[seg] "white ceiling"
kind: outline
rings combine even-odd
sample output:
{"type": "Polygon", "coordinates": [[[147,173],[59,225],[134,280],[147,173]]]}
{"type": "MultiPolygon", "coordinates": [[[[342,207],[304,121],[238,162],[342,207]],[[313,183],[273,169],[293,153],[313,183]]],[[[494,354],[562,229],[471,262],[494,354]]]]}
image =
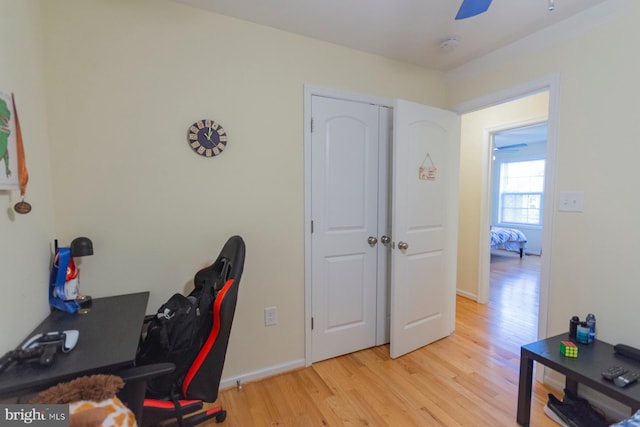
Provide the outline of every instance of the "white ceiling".
{"type": "Polygon", "coordinates": [[[442,71],[448,71],[515,41],[568,18],[584,10],[609,0],[555,0],[555,11],[548,11],[549,0],[493,0],[488,11],[478,16],[458,21],[453,20],[463,0],[173,0],[181,3],[290,32],[442,71]],[[450,36],[456,36],[459,41],[457,48],[449,52],[443,51],[440,47],[441,42],[450,36]]]}

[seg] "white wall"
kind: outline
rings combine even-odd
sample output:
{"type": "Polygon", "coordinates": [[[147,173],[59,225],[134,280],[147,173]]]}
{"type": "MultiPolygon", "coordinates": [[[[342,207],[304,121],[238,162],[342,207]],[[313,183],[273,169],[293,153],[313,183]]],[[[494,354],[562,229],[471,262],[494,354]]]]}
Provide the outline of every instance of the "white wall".
{"type": "Polygon", "coordinates": [[[49,144],[42,71],[41,23],[38,2],[31,0],[18,1],[10,0],[0,0],[0,88],[14,93],[22,130],[26,163],[30,177],[25,199],[34,207],[29,214],[21,215],[14,212],[13,205],[21,199],[19,191],[0,191],[0,326],[0,354],[15,347],[48,313],[47,295],[50,258],[52,247],[54,218],[51,198],[49,144]]]}
{"type": "Polygon", "coordinates": [[[592,311],[598,319],[598,337],[613,343],[623,342],[640,347],[640,336],[635,325],[636,302],[640,297],[638,251],[640,199],[634,196],[640,147],[637,129],[637,100],[635,94],[640,92],[640,59],[630,48],[639,42],[640,2],[611,1],[605,3],[594,12],[602,24],[567,39],[560,38],[538,51],[498,59],[497,54],[489,63],[475,64],[457,75],[450,87],[451,105],[463,102],[557,72],[560,74],[558,148],[555,200],[559,191],[585,191],[584,213],[555,212],[550,254],[549,335],[568,330],[568,320],[573,314],[582,317],[592,311]]]}
{"type": "Polygon", "coordinates": [[[309,84],[392,98],[399,97],[443,107],[446,97],[441,74],[196,9],[165,0],[58,0],[43,2],[44,59],[48,93],[57,235],[65,246],[75,236],[86,235],[93,240],[96,255],[81,259],[81,290],[93,297],[149,289],[152,295],[148,310],[153,311],[173,293],[188,288],[196,270],[213,260],[228,236],[241,233],[247,244],[247,257],[225,369],[225,378],[302,360],[304,355],[303,124],[303,84],[309,84]],[[186,142],[187,126],[204,117],[218,120],[229,133],[227,149],[217,158],[209,159],[195,155],[186,142]],[[264,328],[263,308],[276,305],[279,325],[264,328]]]}

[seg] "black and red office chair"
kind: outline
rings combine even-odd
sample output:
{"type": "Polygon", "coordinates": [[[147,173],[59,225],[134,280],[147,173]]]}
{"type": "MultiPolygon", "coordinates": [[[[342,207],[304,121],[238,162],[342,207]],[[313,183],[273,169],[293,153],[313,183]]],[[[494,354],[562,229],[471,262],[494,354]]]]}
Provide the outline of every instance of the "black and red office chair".
{"type": "Polygon", "coordinates": [[[233,236],[226,242],[219,255],[212,265],[197,272],[194,278],[194,291],[190,295],[196,294],[203,289],[214,288],[215,296],[209,315],[211,316],[209,333],[207,337],[184,376],[180,375],[173,387],[173,392],[166,396],[150,395],[151,384],[166,375],[174,375],[175,364],[167,363],[136,367],[120,373],[130,389],[124,399],[130,399],[129,404],[137,415],[138,422],[145,426],[156,425],[160,423],[164,426],[193,426],[213,418],[219,423],[226,419],[226,411],[220,406],[199,412],[203,407],[205,402],[211,403],[216,401],[237,300],[238,289],[244,266],[245,246],[243,239],[239,236],[233,236]],[[143,386],[147,392],[142,405],[138,394],[143,386]]]}

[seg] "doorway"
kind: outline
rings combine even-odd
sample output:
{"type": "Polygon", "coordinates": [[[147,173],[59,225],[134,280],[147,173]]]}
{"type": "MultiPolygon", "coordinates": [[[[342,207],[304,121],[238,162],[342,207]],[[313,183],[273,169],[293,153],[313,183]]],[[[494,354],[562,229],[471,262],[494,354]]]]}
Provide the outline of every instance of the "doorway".
{"type": "MultiPolygon", "coordinates": [[[[534,124],[548,121],[544,194],[544,206],[542,215],[544,227],[542,231],[537,319],[537,336],[542,337],[547,335],[547,320],[549,285],[549,275],[551,259],[550,246],[553,224],[553,217],[555,181],[557,118],[559,75],[552,75],[484,97],[455,107],[454,109],[463,115],[462,150],[463,154],[471,144],[477,151],[467,154],[475,174],[467,182],[480,196],[469,197],[475,204],[466,206],[461,199],[461,208],[460,235],[472,242],[477,239],[477,246],[460,247],[458,263],[468,267],[467,272],[458,269],[458,294],[474,299],[481,303],[488,303],[490,294],[490,238],[492,195],[490,188],[493,163],[492,134],[507,128],[534,124]],[[480,128],[465,134],[465,121],[468,116],[498,107],[506,111],[506,115],[515,113],[514,104],[537,96],[543,96],[536,114],[531,114],[526,118],[512,116],[497,122],[482,122],[480,128]],[[473,213],[471,219],[463,216],[469,212],[473,213]]],[[[469,169],[463,155],[461,161],[461,170],[469,169]]],[[[461,194],[464,194],[465,178],[461,175],[461,194]]]]}
{"type": "Polygon", "coordinates": [[[543,209],[548,125],[546,121],[527,124],[517,123],[506,128],[492,133],[492,149],[491,206],[491,225],[492,229],[491,248],[495,251],[511,251],[520,252],[520,259],[525,255],[540,255],[542,251],[543,209]]]}

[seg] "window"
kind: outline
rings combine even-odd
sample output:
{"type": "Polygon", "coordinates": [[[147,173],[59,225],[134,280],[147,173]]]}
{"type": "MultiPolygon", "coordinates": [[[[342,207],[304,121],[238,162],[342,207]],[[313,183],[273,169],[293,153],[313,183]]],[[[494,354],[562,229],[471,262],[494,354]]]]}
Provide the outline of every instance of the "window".
{"type": "Polygon", "coordinates": [[[545,160],[502,162],[500,170],[500,223],[508,223],[534,225],[542,226],[542,207],[544,184],[545,160]]]}

